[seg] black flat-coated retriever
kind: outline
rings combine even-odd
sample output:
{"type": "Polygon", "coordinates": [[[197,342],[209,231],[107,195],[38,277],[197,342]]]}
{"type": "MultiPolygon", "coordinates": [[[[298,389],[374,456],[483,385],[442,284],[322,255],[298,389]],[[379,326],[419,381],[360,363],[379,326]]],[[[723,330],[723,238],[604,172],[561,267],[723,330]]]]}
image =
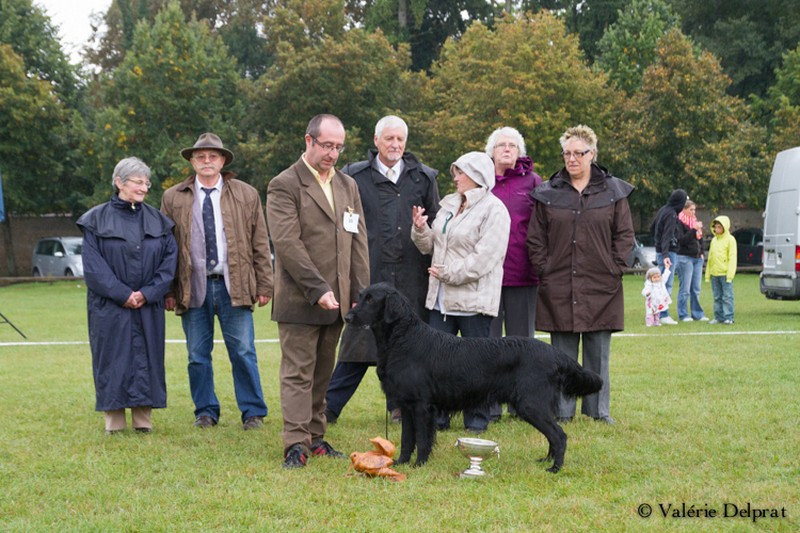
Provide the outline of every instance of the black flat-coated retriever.
{"type": "Polygon", "coordinates": [[[515,408],[517,415],[543,433],[549,444],[548,455],[541,461],[554,460],[549,472],[558,472],[563,465],[567,436],[554,418],[561,390],[568,396],[582,396],[600,391],[602,379],[548,344],[534,339],[517,337],[497,338],[463,338],[435,330],[420,319],[404,296],[389,284],[377,283],[364,290],[357,305],[347,314],[346,320],[351,326],[369,328],[374,334],[378,348],[377,373],[386,396],[395,400],[402,410],[401,452],[397,463],[407,463],[417,447],[416,466],[427,463],[435,438],[435,408],[451,411],[463,410],[496,401],[509,404],[515,408]]]}

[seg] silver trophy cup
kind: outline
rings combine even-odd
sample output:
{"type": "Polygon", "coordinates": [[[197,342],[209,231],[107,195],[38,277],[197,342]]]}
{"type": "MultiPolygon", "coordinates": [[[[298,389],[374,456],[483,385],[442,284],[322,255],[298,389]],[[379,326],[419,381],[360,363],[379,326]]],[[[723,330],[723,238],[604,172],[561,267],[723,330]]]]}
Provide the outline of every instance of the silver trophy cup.
{"type": "Polygon", "coordinates": [[[457,439],[455,446],[459,449],[460,453],[470,459],[470,467],[460,474],[460,478],[477,478],[485,476],[486,472],[482,469],[481,465],[482,461],[495,453],[499,459],[500,450],[497,443],[489,440],[474,438],[462,438],[457,439]]]}

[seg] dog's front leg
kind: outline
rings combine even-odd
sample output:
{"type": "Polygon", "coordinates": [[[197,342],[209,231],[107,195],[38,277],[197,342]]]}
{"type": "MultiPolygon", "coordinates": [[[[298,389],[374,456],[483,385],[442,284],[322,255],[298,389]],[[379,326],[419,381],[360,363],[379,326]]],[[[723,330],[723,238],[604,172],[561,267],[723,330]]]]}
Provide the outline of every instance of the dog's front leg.
{"type": "Polygon", "coordinates": [[[416,432],[415,428],[416,424],[414,410],[413,406],[405,404],[401,404],[402,419],[401,422],[401,445],[400,454],[396,464],[403,464],[408,463],[415,448],[416,438],[416,432]]]}
{"type": "Polygon", "coordinates": [[[433,406],[428,404],[428,405],[419,406],[415,414],[417,419],[416,424],[417,460],[414,466],[422,466],[427,462],[433,447],[436,432],[435,429],[435,410],[433,406]]]}

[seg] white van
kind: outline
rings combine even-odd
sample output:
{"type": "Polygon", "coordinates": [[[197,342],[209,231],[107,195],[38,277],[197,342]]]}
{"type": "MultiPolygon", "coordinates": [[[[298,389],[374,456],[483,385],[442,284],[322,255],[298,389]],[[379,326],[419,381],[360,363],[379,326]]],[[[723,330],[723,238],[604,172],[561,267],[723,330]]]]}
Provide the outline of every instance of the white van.
{"type": "Polygon", "coordinates": [[[800,146],[779,153],[776,158],[770,181],[764,216],[763,244],[764,248],[763,270],[760,276],[760,290],[769,299],[800,300],[800,146]]]}

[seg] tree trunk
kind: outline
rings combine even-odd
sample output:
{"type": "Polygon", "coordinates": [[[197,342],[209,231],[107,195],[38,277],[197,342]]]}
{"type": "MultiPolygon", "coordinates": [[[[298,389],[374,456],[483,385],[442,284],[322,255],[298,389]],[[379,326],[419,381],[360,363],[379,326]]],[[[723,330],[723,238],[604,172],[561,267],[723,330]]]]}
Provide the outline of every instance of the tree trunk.
{"type": "Polygon", "coordinates": [[[17,276],[17,270],[13,245],[13,241],[10,222],[10,214],[6,211],[5,216],[5,220],[1,223],[3,235],[3,239],[7,257],[7,276],[17,276]]]}
{"type": "Polygon", "coordinates": [[[405,31],[408,26],[408,0],[398,0],[398,21],[399,27],[401,31],[405,31]]]}

